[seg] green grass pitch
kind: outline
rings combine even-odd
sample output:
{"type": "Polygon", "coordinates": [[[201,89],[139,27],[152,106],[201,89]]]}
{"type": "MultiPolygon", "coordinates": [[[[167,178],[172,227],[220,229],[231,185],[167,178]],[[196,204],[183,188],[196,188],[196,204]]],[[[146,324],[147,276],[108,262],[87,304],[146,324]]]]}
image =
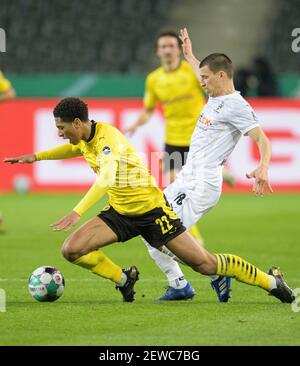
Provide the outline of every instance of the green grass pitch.
{"type": "MultiPolygon", "coordinates": [[[[136,238],[127,243],[108,246],[103,250],[110,258],[123,267],[136,264],[140,271],[140,280],[136,286],[136,302],[122,304],[120,292],[116,291],[113,284],[65,261],[60,253],[60,247],[67,233],[52,232],[49,225],[67,213],[79,199],[80,195],[1,195],[0,197],[0,209],[4,216],[5,232],[0,235],[0,288],[5,290],[7,299],[6,312],[0,312],[0,345],[150,345],[154,346],[165,345],[174,346],[195,345],[300,345],[300,312],[293,312],[290,304],[283,304],[260,289],[233,281],[231,301],[226,304],[220,304],[210,286],[208,279],[187,268],[183,268],[187,278],[193,285],[197,293],[193,301],[156,303],[152,300],[161,295],[166,284],[164,276],[149,257],[142,241],[136,238]],[[65,277],[66,287],[63,296],[55,303],[40,303],[31,298],[27,289],[27,280],[32,270],[43,265],[52,265],[61,270],[65,277]]],[[[217,206],[200,222],[199,226],[205,238],[206,247],[214,252],[233,253],[241,256],[265,270],[274,264],[281,267],[289,284],[294,289],[300,287],[300,195],[283,195],[273,194],[263,198],[247,195],[224,195],[217,206]]],[[[101,208],[101,204],[89,212],[85,219],[92,217],[101,208]]]]}

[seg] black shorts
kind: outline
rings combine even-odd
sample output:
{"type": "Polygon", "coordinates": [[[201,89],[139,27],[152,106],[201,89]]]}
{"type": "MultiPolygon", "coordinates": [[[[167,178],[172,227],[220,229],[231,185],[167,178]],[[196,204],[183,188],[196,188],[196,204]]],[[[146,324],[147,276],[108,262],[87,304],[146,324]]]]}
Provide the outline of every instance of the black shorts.
{"type": "Polygon", "coordinates": [[[172,239],[183,233],[186,229],[180,220],[167,204],[163,207],[159,207],[140,215],[129,216],[118,213],[113,207],[109,206],[100,212],[98,215],[116,234],[119,242],[124,242],[136,236],[140,235],[153,247],[158,248],[168,243],[172,239]]]}
{"type": "Polygon", "coordinates": [[[189,146],[177,146],[165,144],[165,151],[163,159],[163,172],[165,173],[171,170],[175,170],[179,171],[185,163],[187,158],[187,155],[189,151],[189,146]]]}

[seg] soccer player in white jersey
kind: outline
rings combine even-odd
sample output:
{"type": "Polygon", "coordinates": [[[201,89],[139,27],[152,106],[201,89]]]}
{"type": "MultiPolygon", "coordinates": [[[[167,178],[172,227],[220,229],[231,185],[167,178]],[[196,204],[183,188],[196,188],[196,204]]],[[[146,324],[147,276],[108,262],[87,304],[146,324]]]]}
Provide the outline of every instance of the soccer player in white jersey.
{"type": "MultiPolygon", "coordinates": [[[[209,96],[208,101],[201,114],[191,139],[190,150],[188,154],[187,161],[173,183],[168,186],[163,192],[173,209],[186,227],[190,227],[212,208],[216,205],[220,197],[222,188],[222,172],[223,166],[242,135],[248,135],[258,146],[261,160],[257,168],[246,176],[254,179],[253,191],[257,195],[262,196],[265,188],[272,192],[268,177],[268,170],[271,154],[271,147],[268,139],[259,125],[255,112],[247,102],[234,87],[233,80],[233,66],[231,61],[225,54],[215,53],[208,56],[200,62],[194,55],[192,51],[192,44],[185,27],[180,33],[184,56],[192,67],[202,86],[209,96]]],[[[184,298],[184,286],[188,286],[177,263],[172,259],[173,255],[165,248],[161,252],[147,244],[150,254],[160,268],[167,276],[169,280],[169,286],[164,296],[159,300],[167,300],[178,299],[181,291],[184,298]],[[180,288],[171,285],[173,283],[182,283],[180,288]]],[[[212,276],[212,286],[216,291],[221,302],[227,302],[229,297],[230,283],[230,278],[218,276],[212,276]]]]}

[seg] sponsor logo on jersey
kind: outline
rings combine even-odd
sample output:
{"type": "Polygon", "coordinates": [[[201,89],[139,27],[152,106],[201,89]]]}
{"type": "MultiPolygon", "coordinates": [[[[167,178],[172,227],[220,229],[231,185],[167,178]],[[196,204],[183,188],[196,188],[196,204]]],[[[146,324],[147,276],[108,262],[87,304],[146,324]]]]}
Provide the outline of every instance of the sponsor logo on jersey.
{"type": "Polygon", "coordinates": [[[203,128],[203,126],[207,127],[212,125],[212,121],[206,117],[201,113],[199,120],[199,121],[202,125],[203,128]]]}

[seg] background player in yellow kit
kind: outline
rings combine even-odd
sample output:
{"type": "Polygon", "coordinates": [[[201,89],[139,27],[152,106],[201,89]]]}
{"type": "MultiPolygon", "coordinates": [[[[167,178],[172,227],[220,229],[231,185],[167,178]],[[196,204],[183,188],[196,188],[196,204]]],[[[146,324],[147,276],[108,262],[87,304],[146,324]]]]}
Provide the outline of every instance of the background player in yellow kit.
{"type": "Polygon", "coordinates": [[[229,254],[211,254],[197,243],[170,208],[163,195],[137,153],[122,134],[111,125],[89,121],[87,105],[78,98],[65,98],[54,109],[55,122],[59,132],[59,136],[65,139],[69,139],[69,143],[43,152],[4,159],[7,163],[32,163],[37,160],[72,158],[82,155],[97,175],[96,181],[84,197],[70,213],[52,225],[54,230],[68,230],[78,222],[84,213],[107,193],[109,197],[109,206],[102,210],[99,215],[82,225],[65,240],[62,249],[63,256],[69,261],[115,282],[123,295],[124,301],[134,301],[134,285],[138,278],[138,272],[136,266],[123,271],[98,249],[118,241],[126,241],[141,234],[153,247],[159,248],[164,245],[180,259],[201,274],[233,277],[242,282],[261,287],[284,302],[292,302],[295,298],[279,272],[266,273],[239,257],[229,254]]]}
{"type": "MultiPolygon", "coordinates": [[[[1,70],[0,71],[0,103],[15,98],[16,94],[16,93],[9,80],[7,80],[1,70]]],[[[3,221],[3,217],[1,211],[0,214],[0,233],[2,233],[4,232],[3,221]]]]}
{"type": "Polygon", "coordinates": [[[160,61],[161,66],[154,70],[147,76],[145,85],[144,108],[138,119],[126,132],[134,133],[138,127],[148,122],[159,102],[161,103],[166,124],[165,131],[165,152],[163,170],[170,173],[170,179],[167,184],[173,181],[176,173],[180,170],[186,159],[186,156],[189,150],[190,140],[200,113],[205,104],[205,98],[203,90],[190,65],[185,60],[181,60],[181,42],[176,32],[172,31],[162,31],[158,36],[156,40],[156,54],[160,61]]]}

